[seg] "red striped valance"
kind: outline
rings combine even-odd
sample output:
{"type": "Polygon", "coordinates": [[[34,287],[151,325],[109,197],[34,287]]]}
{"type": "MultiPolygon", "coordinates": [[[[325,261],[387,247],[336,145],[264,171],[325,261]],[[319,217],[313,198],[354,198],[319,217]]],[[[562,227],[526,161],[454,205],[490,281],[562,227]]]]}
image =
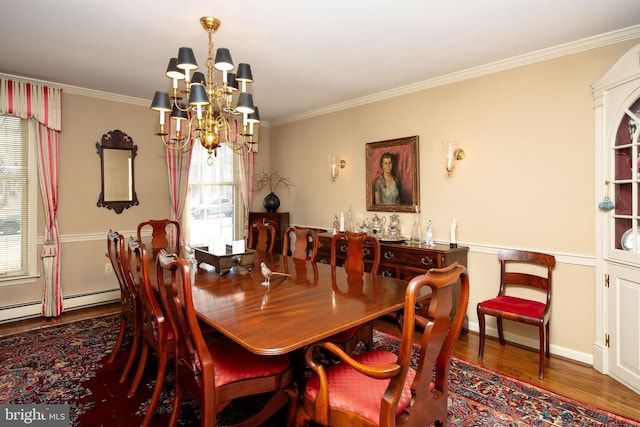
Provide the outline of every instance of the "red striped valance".
{"type": "Polygon", "coordinates": [[[41,123],[49,128],[57,131],[61,131],[61,99],[62,89],[53,88],[24,82],[4,79],[0,79],[0,114],[9,114],[26,119],[33,117],[41,123]]]}

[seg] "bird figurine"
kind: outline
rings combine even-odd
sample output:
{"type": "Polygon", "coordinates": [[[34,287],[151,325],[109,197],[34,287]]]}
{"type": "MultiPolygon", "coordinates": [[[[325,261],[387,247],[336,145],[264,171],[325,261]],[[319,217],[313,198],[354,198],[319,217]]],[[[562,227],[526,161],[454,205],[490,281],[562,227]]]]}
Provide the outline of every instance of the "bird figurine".
{"type": "Polygon", "coordinates": [[[273,275],[279,275],[287,277],[291,276],[290,275],[286,273],[274,272],[267,266],[265,262],[261,262],[260,266],[261,268],[261,272],[263,276],[265,279],[262,283],[262,285],[267,286],[271,285],[270,284],[270,280],[273,275]]]}

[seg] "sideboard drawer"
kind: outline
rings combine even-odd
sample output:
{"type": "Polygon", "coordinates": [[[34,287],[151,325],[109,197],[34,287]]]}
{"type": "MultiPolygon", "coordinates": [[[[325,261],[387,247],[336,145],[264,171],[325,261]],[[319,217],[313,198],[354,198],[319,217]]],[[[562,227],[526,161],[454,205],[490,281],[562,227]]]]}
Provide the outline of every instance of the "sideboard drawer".
{"type": "Polygon", "coordinates": [[[440,252],[435,252],[428,250],[409,250],[405,248],[394,246],[381,246],[381,263],[389,264],[390,263],[399,263],[403,265],[417,268],[427,270],[431,268],[439,268],[444,266],[444,255],[440,252]]]}

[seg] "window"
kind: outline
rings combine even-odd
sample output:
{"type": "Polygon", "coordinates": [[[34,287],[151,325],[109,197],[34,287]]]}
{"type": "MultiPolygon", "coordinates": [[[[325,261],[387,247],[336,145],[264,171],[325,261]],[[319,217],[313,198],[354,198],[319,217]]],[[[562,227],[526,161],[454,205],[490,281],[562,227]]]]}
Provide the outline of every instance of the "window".
{"type": "Polygon", "coordinates": [[[0,282],[36,275],[36,261],[35,250],[29,250],[36,247],[35,234],[30,224],[35,222],[35,208],[37,204],[37,175],[34,150],[30,149],[29,136],[29,121],[12,116],[0,115],[0,282]]]}
{"type": "Polygon", "coordinates": [[[239,197],[239,158],[226,144],[217,149],[217,156],[213,157],[213,165],[207,165],[208,153],[201,145],[196,143],[193,148],[189,181],[189,198],[185,217],[188,222],[189,235],[187,240],[192,247],[200,247],[207,246],[211,243],[223,241],[227,244],[236,239],[242,234],[238,229],[239,220],[242,216],[242,204],[239,197]]]}

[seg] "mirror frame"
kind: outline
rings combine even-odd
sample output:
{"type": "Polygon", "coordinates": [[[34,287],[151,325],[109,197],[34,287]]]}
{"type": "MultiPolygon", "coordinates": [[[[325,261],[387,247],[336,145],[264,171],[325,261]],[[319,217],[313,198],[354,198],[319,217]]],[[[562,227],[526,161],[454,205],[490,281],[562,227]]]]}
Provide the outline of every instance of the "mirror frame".
{"type": "Polygon", "coordinates": [[[101,192],[96,206],[103,207],[114,210],[119,215],[123,210],[135,205],[139,205],[135,189],[135,175],[134,160],[137,153],[137,147],[126,133],[116,129],[108,132],[102,136],[101,141],[96,142],[97,152],[100,158],[101,164],[101,192]],[[130,151],[131,159],[131,200],[105,200],[104,196],[105,192],[105,172],[104,149],[123,150],[130,151]]]}

